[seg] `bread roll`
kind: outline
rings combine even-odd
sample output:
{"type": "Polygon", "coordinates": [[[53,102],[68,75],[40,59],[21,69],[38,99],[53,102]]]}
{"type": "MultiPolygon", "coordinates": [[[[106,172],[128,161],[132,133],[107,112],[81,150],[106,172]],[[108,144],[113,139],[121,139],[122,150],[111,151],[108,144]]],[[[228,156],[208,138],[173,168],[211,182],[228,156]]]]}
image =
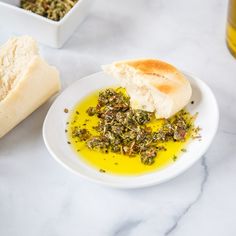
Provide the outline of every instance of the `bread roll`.
{"type": "Polygon", "coordinates": [[[189,101],[191,97],[192,91],[189,81],[185,77],[184,75],[173,66],[165,62],[154,59],[141,59],[137,60],[130,60],[115,62],[109,65],[102,66],[103,70],[108,74],[116,78],[121,82],[121,86],[126,88],[131,100],[131,106],[135,109],[140,109],[152,112],[155,112],[156,118],[168,118],[170,117],[182,109],[189,101]]]}
{"type": "Polygon", "coordinates": [[[20,37],[13,37],[0,48],[0,138],[4,135],[41,105],[60,89],[59,73],[56,68],[49,65],[39,56],[38,48],[36,42],[31,38],[27,36],[20,37]]]}

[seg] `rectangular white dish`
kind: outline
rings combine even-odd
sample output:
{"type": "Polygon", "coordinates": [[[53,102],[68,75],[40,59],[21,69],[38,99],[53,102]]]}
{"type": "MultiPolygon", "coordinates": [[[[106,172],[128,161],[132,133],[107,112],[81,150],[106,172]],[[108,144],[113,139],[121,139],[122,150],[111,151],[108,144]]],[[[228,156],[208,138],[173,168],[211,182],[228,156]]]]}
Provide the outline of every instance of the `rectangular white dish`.
{"type": "Polygon", "coordinates": [[[26,10],[19,8],[20,2],[19,0],[5,0],[0,2],[0,26],[8,29],[15,33],[21,34],[25,34],[29,35],[33,37],[40,42],[47,45],[52,47],[59,48],[63,46],[63,45],[72,34],[80,23],[82,22],[88,13],[90,7],[93,0],[79,0],[71,10],[59,21],[54,21],[41,16],[26,10]]]}

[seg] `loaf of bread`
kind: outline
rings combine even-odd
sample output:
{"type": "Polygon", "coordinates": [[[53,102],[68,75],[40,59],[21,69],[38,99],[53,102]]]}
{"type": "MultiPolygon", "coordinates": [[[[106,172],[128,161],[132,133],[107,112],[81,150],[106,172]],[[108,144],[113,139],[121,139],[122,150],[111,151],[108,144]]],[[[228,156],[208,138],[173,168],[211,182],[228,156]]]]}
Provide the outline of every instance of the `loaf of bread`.
{"type": "Polygon", "coordinates": [[[131,60],[115,62],[109,65],[102,66],[103,70],[108,74],[119,80],[122,87],[125,87],[131,99],[131,106],[135,109],[140,109],[152,112],[155,112],[156,118],[169,118],[186,106],[190,99],[191,98],[192,90],[189,82],[182,73],[173,66],[165,62],[154,59],[140,59],[138,60],[131,60]]]}
{"type": "Polygon", "coordinates": [[[7,41],[4,45],[0,47],[0,137],[4,136],[9,131],[46,101],[60,89],[59,73],[57,69],[47,64],[47,62],[39,56],[38,48],[36,42],[31,37],[25,36],[14,37],[7,41]]]}

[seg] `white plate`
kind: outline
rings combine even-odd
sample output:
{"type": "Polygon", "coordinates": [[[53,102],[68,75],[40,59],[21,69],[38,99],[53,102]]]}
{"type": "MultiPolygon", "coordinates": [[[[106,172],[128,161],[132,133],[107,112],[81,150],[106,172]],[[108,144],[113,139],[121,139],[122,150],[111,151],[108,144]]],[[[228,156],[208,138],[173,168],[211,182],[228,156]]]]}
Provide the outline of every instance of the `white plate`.
{"type": "Polygon", "coordinates": [[[189,143],[187,152],[182,154],[180,158],[177,159],[177,161],[163,169],[155,172],[137,176],[120,176],[101,173],[83,162],[67,143],[67,140],[65,132],[66,124],[68,117],[63,111],[65,107],[71,111],[78,102],[93,91],[107,87],[117,85],[116,81],[102,72],[100,72],[79,80],[70,86],[58,97],[49,110],[44,122],[43,129],[43,137],[47,148],[53,157],[63,166],[74,173],[91,181],[109,186],[121,188],[135,188],[148,186],[161,183],[171,179],[185,171],[195,163],[206,151],[213,139],[218,127],[219,113],[216,100],[210,88],[202,81],[186,73],[184,73],[189,80],[193,90],[193,94],[191,100],[194,100],[194,104],[189,104],[186,109],[191,113],[200,112],[195,124],[202,128],[201,134],[202,136],[202,140],[193,140],[189,143]]]}

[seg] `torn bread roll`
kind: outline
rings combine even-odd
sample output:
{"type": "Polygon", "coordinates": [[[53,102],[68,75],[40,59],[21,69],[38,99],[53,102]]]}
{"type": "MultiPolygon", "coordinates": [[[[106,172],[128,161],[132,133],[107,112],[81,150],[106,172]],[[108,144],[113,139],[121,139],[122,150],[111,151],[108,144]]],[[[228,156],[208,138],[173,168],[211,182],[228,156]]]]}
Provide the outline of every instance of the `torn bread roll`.
{"type": "Polygon", "coordinates": [[[181,72],[171,65],[162,61],[154,59],[140,59],[138,60],[131,60],[115,62],[109,65],[102,66],[103,70],[108,74],[116,78],[121,82],[121,86],[126,88],[128,95],[129,93],[132,108],[137,109],[141,109],[146,111],[155,112],[156,118],[169,118],[186,106],[190,99],[191,98],[192,90],[189,82],[181,72]]]}
{"type": "Polygon", "coordinates": [[[4,45],[0,47],[0,137],[4,136],[9,131],[46,101],[53,95],[60,90],[59,72],[55,67],[48,65],[46,61],[39,56],[38,48],[36,43],[30,36],[22,36],[20,37],[14,37],[7,41],[4,45]]]}

